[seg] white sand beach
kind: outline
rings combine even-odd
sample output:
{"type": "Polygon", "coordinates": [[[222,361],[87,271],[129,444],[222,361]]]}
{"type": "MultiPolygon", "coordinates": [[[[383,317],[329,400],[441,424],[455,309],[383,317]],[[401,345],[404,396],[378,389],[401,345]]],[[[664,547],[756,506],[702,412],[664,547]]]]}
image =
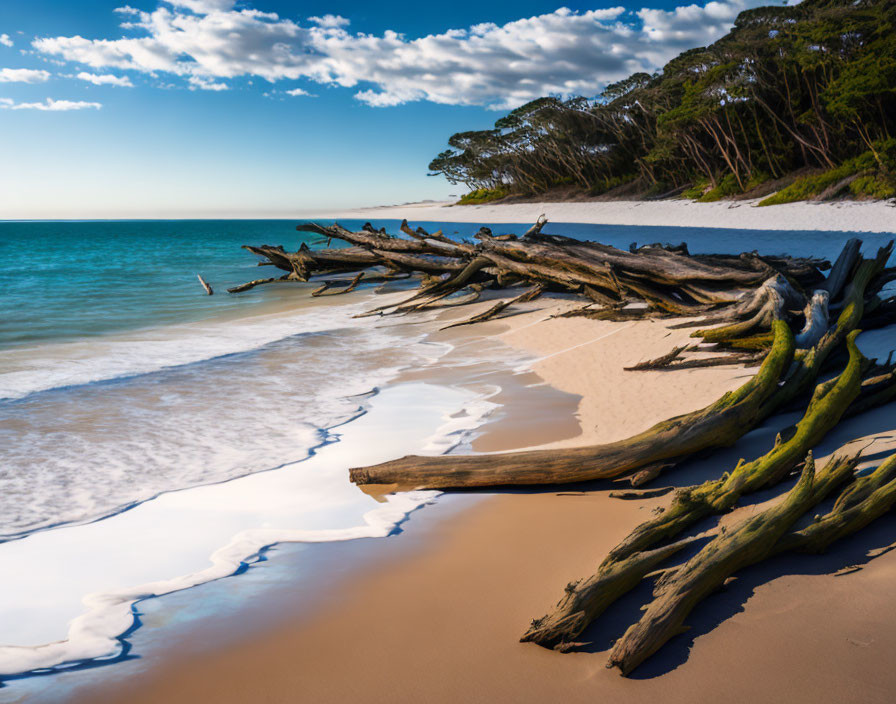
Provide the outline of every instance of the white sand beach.
{"type": "Polygon", "coordinates": [[[773,206],[757,207],[758,200],[743,200],[702,203],[686,200],[660,200],[656,201],[617,201],[549,202],[470,205],[461,206],[448,202],[425,202],[335,211],[309,211],[304,217],[343,219],[406,219],[410,221],[496,223],[532,223],[543,213],[553,222],[623,225],[728,228],[762,230],[805,230],[859,232],[893,232],[896,228],[896,205],[891,201],[872,201],[800,202],[773,206]]]}

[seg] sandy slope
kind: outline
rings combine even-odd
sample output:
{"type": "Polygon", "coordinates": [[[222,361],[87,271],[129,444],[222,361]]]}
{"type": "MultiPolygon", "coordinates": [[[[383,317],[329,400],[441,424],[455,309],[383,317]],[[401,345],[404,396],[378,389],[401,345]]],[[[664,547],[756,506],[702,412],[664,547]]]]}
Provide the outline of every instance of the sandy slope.
{"type": "Polygon", "coordinates": [[[756,201],[726,201],[711,203],[699,203],[683,200],[653,201],[569,202],[465,206],[430,202],[339,211],[320,211],[304,214],[320,218],[357,219],[406,219],[413,221],[496,223],[531,223],[543,212],[551,221],[621,225],[705,227],[771,230],[808,230],[874,232],[896,232],[896,207],[890,202],[804,202],[766,207],[756,207],[756,201]]]}

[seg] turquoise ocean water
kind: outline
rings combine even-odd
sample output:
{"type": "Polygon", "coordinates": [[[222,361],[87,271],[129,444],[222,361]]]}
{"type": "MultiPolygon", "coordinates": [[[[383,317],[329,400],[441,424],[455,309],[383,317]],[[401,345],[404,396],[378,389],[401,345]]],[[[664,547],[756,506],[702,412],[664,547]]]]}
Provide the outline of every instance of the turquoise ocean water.
{"type": "MultiPolygon", "coordinates": [[[[251,314],[259,307],[295,293],[278,287],[253,296],[202,296],[196,274],[201,273],[219,293],[245,280],[273,275],[272,268],[252,268],[253,256],[240,249],[240,245],[281,244],[291,250],[320,238],[295,231],[296,220],[270,221],[223,220],[219,221],[96,221],[74,222],[0,222],[0,348],[88,338],[142,327],[171,325],[218,316],[251,314]]],[[[631,243],[687,241],[692,252],[740,252],[746,247],[762,252],[834,257],[846,235],[839,233],[759,231],[729,229],[552,224],[546,229],[557,234],[596,240],[626,248],[631,243]]],[[[459,237],[470,237],[480,228],[479,224],[421,223],[432,229],[440,228],[459,237]]],[[[490,225],[496,233],[524,231],[523,225],[490,225]]],[[[885,234],[860,234],[870,247],[886,240],[885,234]]],[[[397,231],[398,221],[382,221],[375,224],[397,231]]],[[[358,227],[362,222],[344,221],[345,227],[358,227]]]]}

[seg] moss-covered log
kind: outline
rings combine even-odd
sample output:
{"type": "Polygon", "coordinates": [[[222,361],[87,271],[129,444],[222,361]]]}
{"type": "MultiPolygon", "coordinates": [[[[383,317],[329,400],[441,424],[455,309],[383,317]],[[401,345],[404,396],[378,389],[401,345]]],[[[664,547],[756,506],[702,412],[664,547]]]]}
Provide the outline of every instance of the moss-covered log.
{"type": "Polygon", "coordinates": [[[644,615],[614,645],[608,665],[618,667],[624,675],[629,673],[653,654],[669,639],[685,628],[684,621],[695,606],[738,570],[772,556],[791,551],[814,553],[824,551],[834,542],[860,530],[892,509],[896,503],[896,455],[892,455],[871,472],[857,478],[854,473],[861,456],[842,453],[842,449],[810,480],[815,467],[810,454],[798,485],[780,503],[722,532],[691,559],[681,566],[666,571],[657,582],[653,601],[646,607],[644,615]],[[792,526],[843,484],[847,484],[828,513],[815,517],[808,526],[791,530],[792,526]]]}
{"type": "Polygon", "coordinates": [[[359,484],[389,484],[440,489],[503,485],[524,485],[566,483],[613,477],[662,461],[679,460],[698,451],[731,445],[758,422],[757,412],[778,387],[778,380],[790,364],[794,347],[793,334],[784,322],[775,323],[775,343],[756,375],[741,387],[703,409],[664,421],[633,437],[609,444],[558,451],[534,451],[481,455],[424,457],[411,456],[365,468],[355,468],[350,471],[351,480],[359,484]]]}
{"type": "Polygon", "coordinates": [[[799,481],[782,501],[734,526],[722,531],[693,557],[681,566],[663,575],[657,582],[653,599],[638,622],[632,625],[615,644],[610,655],[608,665],[618,667],[623,674],[629,673],[685,628],[684,621],[696,605],[707,596],[721,587],[725,580],[739,570],[761,561],[773,554],[779,541],[804,514],[822,500],[838,485],[849,479],[858,461],[858,456],[833,458],[816,478],[815,464],[810,453],[807,458],[799,481]]]}
{"type": "Polygon", "coordinates": [[[572,592],[567,592],[551,613],[540,619],[538,628],[530,628],[521,639],[549,647],[557,647],[577,639],[582,630],[654,568],[654,564],[644,557],[659,544],[680,534],[701,519],[730,510],[742,496],[778,482],[833,428],[859,394],[865,361],[855,344],[855,332],[849,339],[850,361],[837,379],[819,385],[802,419],[791,432],[780,434],[773,449],[751,462],[742,461],[719,479],[676,491],[670,506],[657,516],[640,525],[609,553],[592,576],[580,581],[572,592]]]}

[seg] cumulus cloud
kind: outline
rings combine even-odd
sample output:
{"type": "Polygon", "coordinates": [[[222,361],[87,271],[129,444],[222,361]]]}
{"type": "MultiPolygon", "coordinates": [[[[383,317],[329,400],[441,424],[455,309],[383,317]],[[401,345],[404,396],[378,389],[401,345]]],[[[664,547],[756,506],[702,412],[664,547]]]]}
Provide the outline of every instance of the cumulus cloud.
{"type": "Polygon", "coordinates": [[[309,22],[325,28],[339,28],[348,26],[350,24],[350,20],[342,16],[330,14],[326,14],[322,16],[312,16],[308,18],[309,22]]]}
{"type": "Polygon", "coordinates": [[[300,88],[297,88],[285,91],[286,94],[294,97],[305,96],[310,96],[310,93],[300,88]]]}
{"type": "Polygon", "coordinates": [[[542,95],[595,95],[607,84],[639,71],[653,71],[684,49],[709,43],[725,33],[741,10],[766,4],[768,0],[723,0],[665,10],[645,8],[633,13],[620,6],[579,12],[566,9],[502,24],[486,23],[411,39],[394,30],[378,35],[349,32],[347,19],[333,15],[309,18],[308,25],[227,0],[169,0],[151,12],[123,6],[127,36],[110,39],[90,39],[79,36],[43,37],[32,42],[37,51],[98,69],[111,68],[183,76],[193,89],[224,90],[228,86],[219,79],[258,77],[271,81],[303,79],[355,89],[355,97],[369,105],[382,107],[422,100],[445,104],[510,108],[542,95]]]}
{"type": "Polygon", "coordinates": [[[49,79],[50,73],[44,70],[19,69],[4,68],[0,70],[0,83],[8,82],[33,83],[45,82],[49,79]]]}
{"type": "Polygon", "coordinates": [[[95,85],[109,85],[123,87],[133,87],[133,84],[128,76],[118,76],[111,74],[93,74],[85,72],[81,72],[76,75],[78,79],[89,82],[95,85]]]}
{"type": "Polygon", "coordinates": [[[12,47],[14,43],[8,34],[4,33],[0,35],[0,45],[8,47],[12,47]]]}
{"type": "Polygon", "coordinates": [[[205,14],[218,11],[226,11],[232,9],[235,4],[235,0],[167,0],[169,4],[173,6],[187,9],[198,14],[205,14]]]}
{"type": "Polygon", "coordinates": [[[56,111],[67,111],[87,109],[99,109],[103,106],[100,103],[92,102],[61,100],[55,100],[51,98],[47,98],[45,102],[17,102],[8,98],[0,98],[0,109],[21,110],[56,111]]]}
{"type": "Polygon", "coordinates": [[[228,90],[229,86],[225,83],[212,81],[212,79],[204,76],[195,75],[189,77],[188,82],[190,85],[191,89],[195,89],[213,91],[221,91],[228,90]]]}

